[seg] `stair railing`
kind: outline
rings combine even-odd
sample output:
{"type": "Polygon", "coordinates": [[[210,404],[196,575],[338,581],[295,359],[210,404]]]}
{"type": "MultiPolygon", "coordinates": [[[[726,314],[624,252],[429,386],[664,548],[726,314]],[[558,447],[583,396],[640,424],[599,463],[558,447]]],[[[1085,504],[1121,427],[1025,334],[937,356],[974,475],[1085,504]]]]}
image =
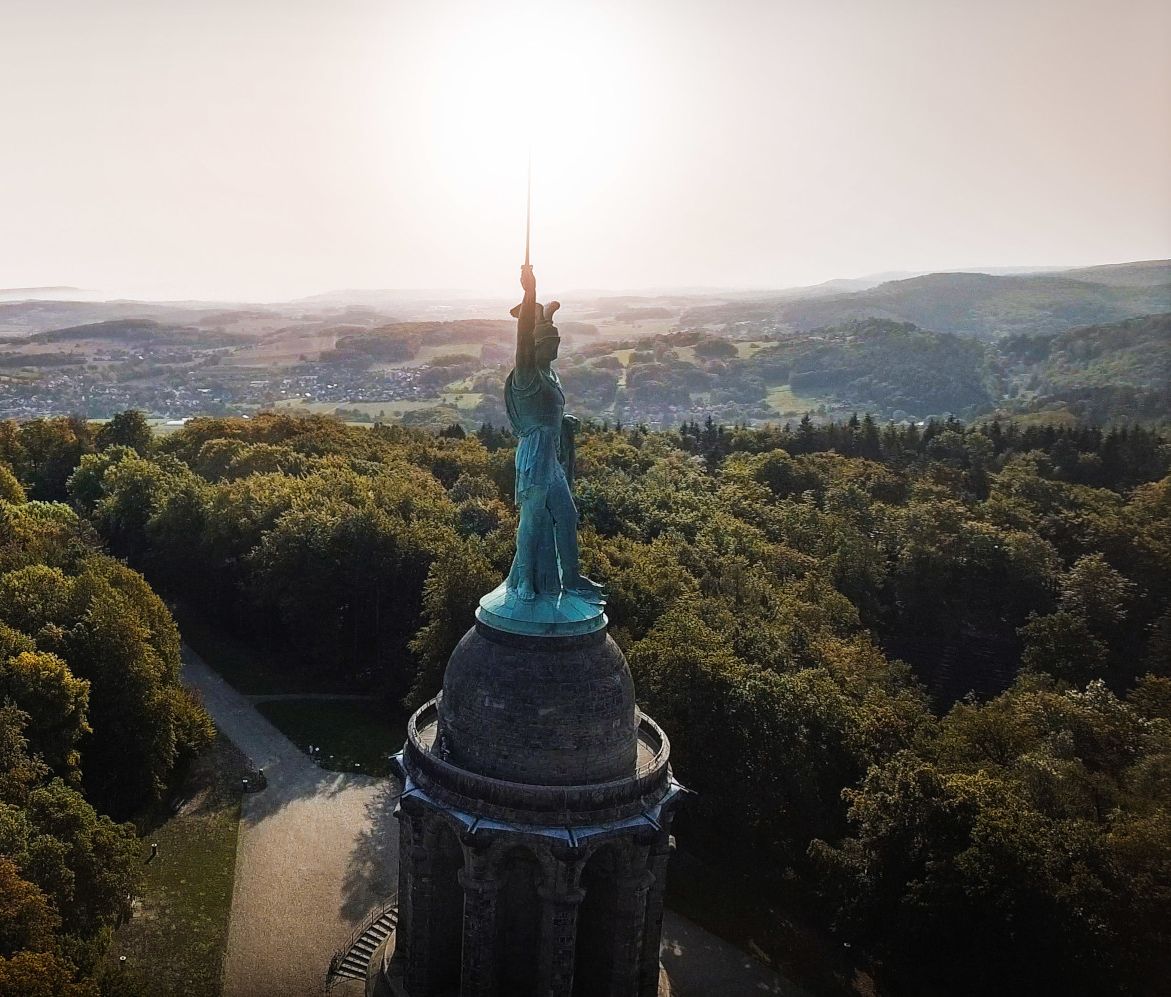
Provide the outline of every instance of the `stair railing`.
{"type": "Polygon", "coordinates": [[[325,981],[324,992],[328,994],[337,978],[337,973],[346,957],[356,945],[359,940],[373,925],[379,919],[398,904],[398,896],[396,892],[372,909],[355,929],[344,946],[336,950],[331,958],[325,981]]]}

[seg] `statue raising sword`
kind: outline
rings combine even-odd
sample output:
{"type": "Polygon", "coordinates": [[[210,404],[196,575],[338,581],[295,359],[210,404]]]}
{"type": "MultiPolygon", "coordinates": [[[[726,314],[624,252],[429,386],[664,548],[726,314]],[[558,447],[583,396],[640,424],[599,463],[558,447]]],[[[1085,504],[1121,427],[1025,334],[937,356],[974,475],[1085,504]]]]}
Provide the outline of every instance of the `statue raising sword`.
{"type": "Polygon", "coordinates": [[[505,384],[506,409],[517,440],[515,500],[520,511],[516,554],[506,583],[509,594],[527,602],[546,595],[558,598],[564,591],[601,605],[604,601],[602,586],[581,574],[577,533],[578,514],[570,490],[573,476],[574,436],[580,421],[564,414],[565,396],[552,363],[557,357],[560,340],[553,318],[560,305],[556,300],[543,305],[536,301],[536,280],[529,258],[529,236],[526,230],[525,262],[521,269],[522,302],[510,312],[518,320],[515,365],[505,384]]]}

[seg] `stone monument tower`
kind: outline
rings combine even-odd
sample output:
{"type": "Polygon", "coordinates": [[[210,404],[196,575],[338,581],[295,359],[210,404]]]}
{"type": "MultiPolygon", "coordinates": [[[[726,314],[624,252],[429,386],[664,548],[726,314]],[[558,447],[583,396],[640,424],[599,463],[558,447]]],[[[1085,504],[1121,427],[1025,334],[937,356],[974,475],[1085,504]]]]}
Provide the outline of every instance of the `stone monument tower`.
{"type": "Polygon", "coordinates": [[[506,581],[481,599],[475,622],[449,659],[441,694],[412,716],[399,762],[405,784],[399,806],[400,852],[397,929],[372,960],[367,993],[419,997],[653,997],[667,992],[658,960],[672,817],[685,792],[671,775],[668,737],[636,704],[633,682],[623,653],[608,635],[602,588],[579,572],[576,511],[571,495],[574,420],[564,416],[564,394],[551,366],[559,342],[552,318],[558,304],[538,305],[532,269],[521,270],[525,299],[512,313],[518,318],[517,363],[506,385],[508,412],[518,437],[516,498],[520,511],[517,556],[506,581]]]}

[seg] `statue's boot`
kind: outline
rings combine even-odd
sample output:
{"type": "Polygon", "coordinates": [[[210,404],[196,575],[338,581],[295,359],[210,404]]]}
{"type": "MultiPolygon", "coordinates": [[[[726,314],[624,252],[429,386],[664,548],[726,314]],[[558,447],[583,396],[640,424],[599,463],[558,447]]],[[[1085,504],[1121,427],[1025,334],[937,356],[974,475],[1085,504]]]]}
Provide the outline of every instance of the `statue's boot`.
{"type": "Polygon", "coordinates": [[[604,586],[583,575],[578,574],[576,580],[571,587],[567,587],[566,591],[596,605],[604,605],[607,598],[604,586]]]}

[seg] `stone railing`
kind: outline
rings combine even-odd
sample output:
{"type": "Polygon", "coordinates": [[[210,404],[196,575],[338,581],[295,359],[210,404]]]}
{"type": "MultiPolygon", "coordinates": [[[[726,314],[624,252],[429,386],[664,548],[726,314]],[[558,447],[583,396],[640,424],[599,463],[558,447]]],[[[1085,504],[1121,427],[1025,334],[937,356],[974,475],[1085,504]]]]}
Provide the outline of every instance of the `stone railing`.
{"type": "Polygon", "coordinates": [[[438,724],[437,700],[432,700],[419,709],[408,721],[404,760],[408,770],[431,788],[437,789],[454,804],[465,806],[468,811],[502,819],[531,818],[538,822],[552,820],[578,823],[615,819],[635,813],[656,801],[668,788],[670,743],[665,733],[650,717],[638,712],[638,739],[651,753],[651,758],[641,764],[628,776],[612,781],[578,785],[548,786],[511,782],[478,774],[447,762],[431,751],[422,733],[438,724]]]}

